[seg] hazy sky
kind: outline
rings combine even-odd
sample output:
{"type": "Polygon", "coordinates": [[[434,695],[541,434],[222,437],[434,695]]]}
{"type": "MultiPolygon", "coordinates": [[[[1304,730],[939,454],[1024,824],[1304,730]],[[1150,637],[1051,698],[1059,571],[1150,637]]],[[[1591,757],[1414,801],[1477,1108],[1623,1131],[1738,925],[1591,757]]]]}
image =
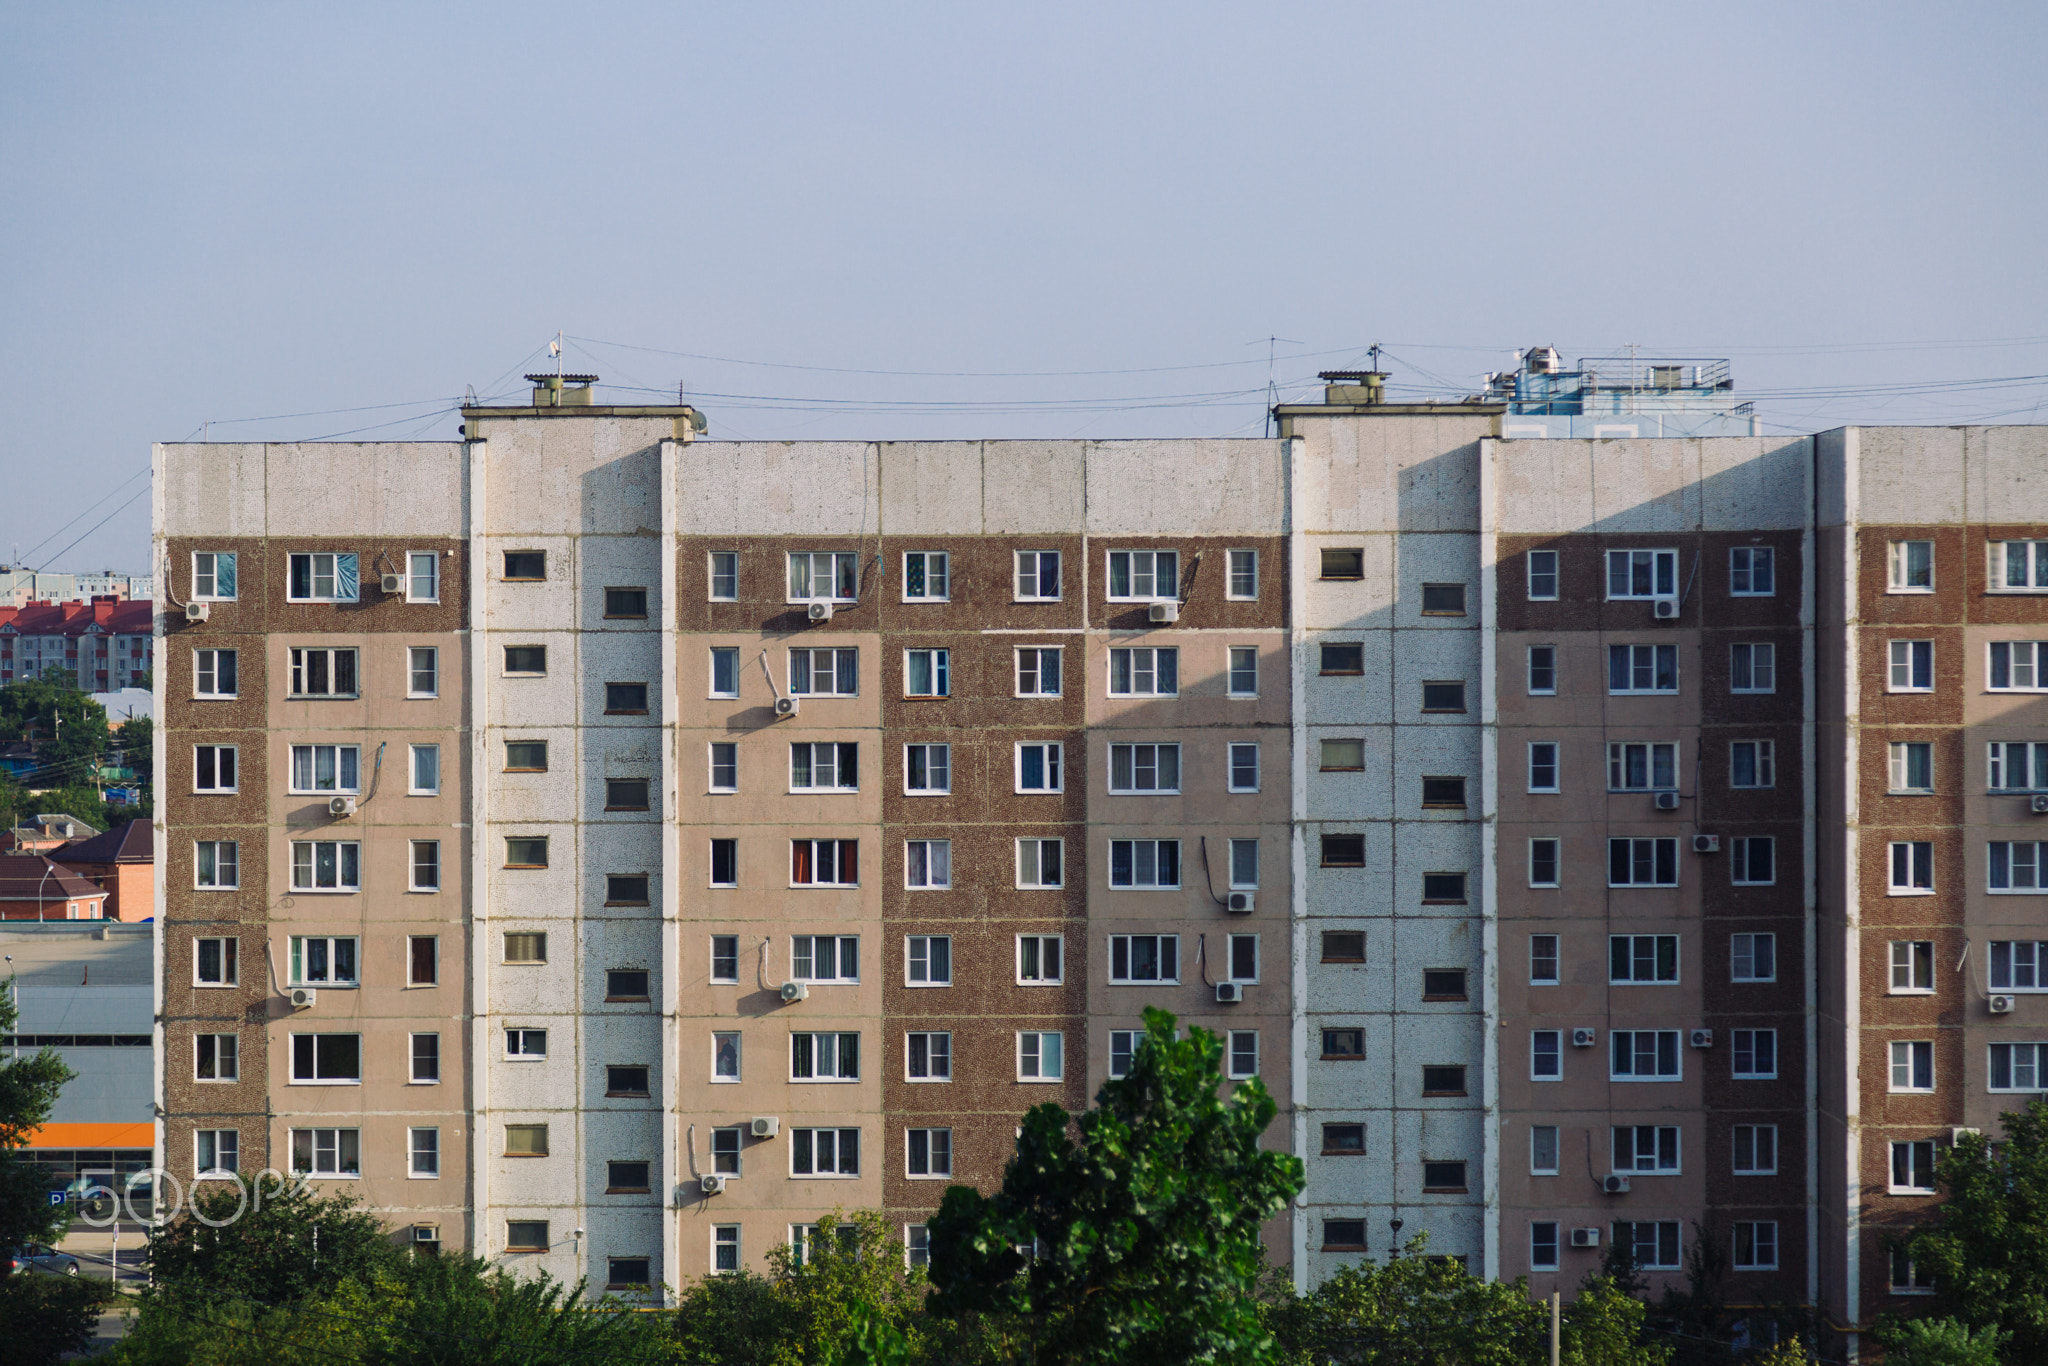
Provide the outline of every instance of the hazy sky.
{"type": "Polygon", "coordinates": [[[1283,394],[1385,342],[1397,393],[1461,394],[1520,345],[1733,358],[1736,385],[1780,431],[1867,422],[2048,421],[2048,82],[2048,7],[2037,4],[1130,4],[899,4],[28,5],[0,9],[1,289],[16,407],[0,433],[7,492],[0,555],[55,569],[147,568],[149,443],[155,440],[453,437],[464,387],[504,397],[565,330],[569,365],[644,391],[690,390],[718,437],[1258,435],[1274,335],[1283,394]]]}

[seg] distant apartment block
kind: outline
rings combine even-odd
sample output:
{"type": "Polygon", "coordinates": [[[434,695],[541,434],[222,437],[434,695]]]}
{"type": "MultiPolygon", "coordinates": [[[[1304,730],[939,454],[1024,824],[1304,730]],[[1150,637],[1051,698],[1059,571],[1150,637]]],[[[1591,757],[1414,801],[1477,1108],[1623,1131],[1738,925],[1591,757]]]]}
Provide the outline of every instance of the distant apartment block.
{"type": "Polygon", "coordinates": [[[16,566],[0,566],[0,606],[25,606],[34,602],[51,603],[86,602],[101,596],[148,602],[154,595],[154,576],[117,574],[110,571],[80,574],[30,570],[16,566]]]}
{"type": "Polygon", "coordinates": [[[153,606],[149,600],[125,600],[103,595],[88,602],[32,602],[22,606],[0,606],[0,684],[43,678],[53,670],[65,670],[83,691],[103,693],[140,685],[154,663],[153,606]]]}

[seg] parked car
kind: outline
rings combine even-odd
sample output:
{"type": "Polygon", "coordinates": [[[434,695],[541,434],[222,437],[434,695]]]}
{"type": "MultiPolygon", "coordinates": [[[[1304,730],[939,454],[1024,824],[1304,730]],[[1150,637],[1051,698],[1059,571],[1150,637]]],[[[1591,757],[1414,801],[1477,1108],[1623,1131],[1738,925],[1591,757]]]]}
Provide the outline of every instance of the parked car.
{"type": "Polygon", "coordinates": [[[53,1275],[78,1276],[79,1264],[75,1257],[42,1244],[29,1243],[0,1252],[0,1274],[23,1274],[33,1272],[53,1275]]]}

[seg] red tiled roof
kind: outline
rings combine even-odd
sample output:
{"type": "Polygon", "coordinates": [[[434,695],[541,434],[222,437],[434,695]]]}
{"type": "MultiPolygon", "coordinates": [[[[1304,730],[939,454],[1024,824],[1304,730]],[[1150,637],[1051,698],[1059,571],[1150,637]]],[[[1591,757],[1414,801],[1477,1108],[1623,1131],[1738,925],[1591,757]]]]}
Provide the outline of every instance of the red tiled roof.
{"type": "Polygon", "coordinates": [[[0,901],[62,900],[88,898],[104,898],[107,893],[86,879],[39,854],[0,854],[0,901]]]}
{"type": "Polygon", "coordinates": [[[89,838],[68,843],[50,853],[53,859],[64,864],[149,863],[153,861],[153,828],[151,822],[141,819],[132,819],[115,829],[89,838]]]}
{"type": "Polygon", "coordinates": [[[153,628],[153,603],[148,600],[124,600],[101,595],[90,602],[43,603],[33,602],[21,607],[0,606],[0,627],[24,636],[80,636],[95,625],[103,634],[124,635],[149,635],[153,628]]]}

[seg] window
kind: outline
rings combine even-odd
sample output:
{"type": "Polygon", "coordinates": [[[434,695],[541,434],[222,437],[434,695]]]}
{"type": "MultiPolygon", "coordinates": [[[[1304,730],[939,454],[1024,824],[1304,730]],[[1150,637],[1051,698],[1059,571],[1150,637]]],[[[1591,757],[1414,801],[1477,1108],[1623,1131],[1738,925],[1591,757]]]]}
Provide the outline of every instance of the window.
{"type": "Polygon", "coordinates": [[[1612,1171],[1621,1173],[1676,1174],[1680,1169],[1680,1132],[1678,1126],[1638,1125],[1622,1125],[1612,1127],[1612,1171]]]}
{"type": "Polygon", "coordinates": [[[1989,564],[1988,585],[1992,592],[2048,589],[2048,541],[1992,541],[1988,543],[1989,564]]]}
{"type": "Polygon", "coordinates": [[[195,749],[194,788],[195,793],[232,793],[237,792],[236,747],[231,745],[196,745],[195,749]]]}
{"type": "Polygon", "coordinates": [[[857,1081],[859,1077],[859,1034],[854,1032],[800,1032],[791,1034],[790,1080],[829,1081],[857,1081]]]}
{"type": "Polygon", "coordinates": [[[1459,872],[1424,872],[1423,877],[1423,892],[1422,899],[1424,904],[1463,904],[1466,899],[1466,874],[1459,872]]]}
{"type": "MultiPolygon", "coordinates": [[[[1934,945],[1932,941],[1892,941],[1889,946],[1890,994],[1930,994],[1933,990],[1933,955],[1934,945]]],[[[2004,957],[2006,986],[2011,985],[2012,944],[2006,944],[2004,957]]],[[[1999,946],[1995,943],[1992,947],[1993,968],[1992,985],[1998,987],[1999,946]]],[[[2030,952],[2027,961],[2033,961],[2030,952]]]]}
{"type": "Polygon", "coordinates": [[[857,553],[852,552],[799,552],[788,554],[788,600],[793,602],[824,601],[857,601],[858,587],[857,553]]]}
{"type": "MultiPolygon", "coordinates": [[[[733,983],[738,982],[739,940],[737,935],[710,935],[709,978],[712,982],[733,983]]],[[[646,973],[639,973],[641,990],[636,994],[644,999],[646,995],[646,973]]],[[[613,974],[622,977],[628,974],[613,974]]]]}
{"type": "Polygon", "coordinates": [[[649,781],[645,779],[607,779],[605,783],[605,811],[647,811],[649,807],[649,781]]]}
{"type": "Polygon", "coordinates": [[[633,682],[606,682],[605,714],[639,715],[648,713],[648,687],[645,683],[633,682]]]}
{"type": "Polygon", "coordinates": [[[2048,691],[2048,642],[2019,641],[2015,642],[1992,642],[1989,647],[1989,672],[1987,689],[1997,691],[2048,691]]]}
{"type": "Polygon", "coordinates": [[[1772,1029],[1731,1030],[1732,1076],[1738,1079],[1768,1079],[1776,1077],[1776,1031],[1772,1029]]]}
{"type": "Polygon", "coordinates": [[[2048,944],[2040,941],[1992,941],[1989,945],[1989,975],[1991,988],[1996,991],[2028,991],[2048,989],[2048,944]]]}
{"type": "Polygon", "coordinates": [[[1609,649],[1609,693],[1620,695],[1677,691],[1677,647],[1673,645],[1611,645],[1609,649]]]}
{"type": "Polygon", "coordinates": [[[1730,752],[1730,788],[1769,788],[1774,786],[1774,742],[1766,740],[1731,741],[1730,752]]]}
{"type": "Polygon", "coordinates": [[[1057,743],[1019,743],[1015,750],[1015,785],[1017,793],[1056,793],[1062,791],[1061,745],[1057,743]]]}
{"type": "Polygon", "coordinates": [[[1338,931],[1326,930],[1321,933],[1321,962],[1361,963],[1365,962],[1365,947],[1366,937],[1363,931],[1338,931]]]}
{"type": "Polygon", "coordinates": [[[1557,1175],[1560,1171],[1560,1150],[1558,1125],[1532,1125],[1530,1131],[1530,1175],[1557,1175]]]}
{"type": "Polygon", "coordinates": [[[1611,1032],[1611,1081],[1655,1081],[1676,1080],[1681,1077],[1679,1053],[1679,1032],[1675,1030],[1617,1030],[1611,1032]]]}
{"type": "Polygon", "coordinates": [[[438,986],[438,937],[415,935],[407,937],[407,986],[438,986]]]}
{"type": "Polygon", "coordinates": [[[2026,791],[2048,788],[2048,744],[2037,743],[2030,746],[2022,742],[1991,742],[1988,747],[1987,785],[1991,790],[2026,791]],[[2029,761],[2029,748],[2033,751],[2031,765],[2029,761]]]}
{"type": "Polygon", "coordinates": [[[412,698],[430,698],[438,696],[438,647],[408,647],[408,696],[412,698]]]}
{"type": "Polygon", "coordinates": [[[1895,1246],[1890,1253],[1890,1293],[1894,1295],[1932,1295],[1936,1287],[1932,1271],[1915,1265],[1907,1249],[1895,1246]]]}
{"type": "Polygon", "coordinates": [[[905,746],[905,791],[907,795],[943,795],[950,792],[950,746],[946,744],[911,744],[905,746]]]}
{"type": "Polygon", "coordinates": [[[352,745],[323,745],[291,745],[290,791],[294,793],[359,792],[359,747],[352,745]]]}
{"type": "Polygon", "coordinates": [[[440,749],[438,745],[416,745],[410,745],[410,795],[437,795],[440,790],[440,749]]]}
{"type": "Polygon", "coordinates": [[[1775,1270],[1778,1265],[1778,1225],[1776,1221],[1736,1221],[1734,1228],[1734,1266],[1736,1270],[1775,1270]]]}
{"type": "Polygon", "coordinates": [[[1893,895],[1912,895],[1932,892],[1932,841],[1902,841],[1889,844],[1890,870],[1889,892],[1893,895]]]}
{"type": "Polygon", "coordinates": [[[1889,660],[1888,690],[1895,693],[1933,691],[1932,659],[1933,644],[1932,640],[1895,640],[1888,642],[1889,660]]]}
{"type": "Polygon", "coordinates": [[[1771,885],[1774,881],[1774,839],[1770,837],[1752,837],[1735,837],[1731,843],[1730,873],[1732,885],[1771,885]]]}
{"type": "Polygon", "coordinates": [[[1934,1091],[1933,1046],[1932,1041],[1894,1041],[1889,1044],[1890,1072],[1889,1090],[1893,1092],[1930,1092],[1934,1091]]]}
{"type": "Polygon", "coordinates": [[[852,696],[858,694],[858,650],[851,648],[831,649],[792,649],[789,654],[789,692],[793,695],[827,696],[831,695],[852,696]]]}
{"type": "Polygon", "coordinates": [[[650,1095],[649,1069],[645,1066],[606,1066],[606,1095],[610,1097],[646,1097],[650,1095]]]}
{"type": "Polygon", "coordinates": [[[1555,1271],[1559,1264],[1559,1226],[1556,1222],[1544,1221],[1530,1223],[1530,1269],[1538,1271],[1555,1271]]]}
{"type": "Polygon", "coordinates": [[[1060,647],[1028,647],[1015,650],[1017,674],[1016,695],[1020,697],[1047,697],[1060,696],[1062,689],[1062,651],[1060,647]]]}
{"type": "Polygon", "coordinates": [[[1562,1080],[1561,1030],[1532,1030],[1531,1037],[1531,1052],[1530,1075],[1532,1081],[1562,1080]]]}
{"type": "Polygon", "coordinates": [[[1892,1169],[1890,1187],[1891,1193],[1932,1193],[1935,1189],[1935,1143],[1931,1140],[1895,1142],[1891,1144],[1892,1169]]]}
{"type": "Polygon", "coordinates": [[[359,1034],[292,1034],[291,1039],[291,1084],[359,1084],[361,1080],[361,1038],[359,1034]]]}
{"type": "Polygon", "coordinates": [[[1559,886],[1559,854],[1560,840],[1550,837],[1536,837],[1529,840],[1529,885],[1533,888],[1554,888],[1559,886]]]}
{"type": "Polygon", "coordinates": [[[1465,600],[1465,584],[1423,583],[1422,588],[1422,615],[1461,616],[1466,615],[1465,600]]]}
{"type": "Polygon", "coordinates": [[[739,555],[732,551],[713,551],[708,553],[708,597],[714,601],[737,601],[738,595],[739,555]]]}
{"type": "Polygon", "coordinates": [[[506,645],[504,649],[504,672],[509,675],[541,675],[547,673],[546,647],[542,645],[506,645]]]}
{"type": "Polygon", "coordinates": [[[1618,1250],[1625,1250],[1633,1267],[1640,1270],[1677,1270],[1681,1267],[1680,1256],[1679,1223],[1675,1221],[1616,1222],[1613,1226],[1614,1247],[1618,1250]]]}
{"type": "Polygon", "coordinates": [[[1363,675],[1363,643],[1322,644],[1320,652],[1320,673],[1325,676],[1336,675],[1363,675]]]}
{"type": "Polygon", "coordinates": [[[505,842],[506,848],[505,867],[512,869],[539,869],[548,867],[548,837],[506,837],[505,842]]]}
{"type": "Polygon", "coordinates": [[[1733,1170],[1735,1175],[1769,1175],[1777,1172],[1777,1125],[1733,1125],[1733,1170]]]}
{"type": "Polygon", "coordinates": [[[439,1129],[431,1127],[409,1129],[408,1155],[409,1159],[408,1174],[411,1179],[430,1179],[439,1177],[439,1129]]]}
{"type": "Polygon", "coordinates": [[[1145,1030],[1111,1030],[1109,1036],[1108,1076],[1113,1079],[1128,1076],[1132,1068],[1136,1053],[1146,1038],[1145,1030]]]}
{"type": "Polygon", "coordinates": [[[1111,744],[1109,787],[1112,793],[1172,793],[1180,791],[1180,746],[1176,744],[1111,744]]]}
{"type": "MultiPolygon", "coordinates": [[[[712,742],[709,746],[709,790],[713,792],[733,792],[737,790],[737,744],[733,742],[712,742]]],[[[796,787],[797,751],[804,751],[803,770],[808,781],[803,786],[832,788],[838,786],[837,781],[816,783],[819,771],[813,763],[813,745],[792,745],[792,787],[796,787]]],[[[828,770],[837,772],[838,746],[825,744],[814,747],[825,751],[828,770]]],[[[646,780],[639,780],[639,805],[613,808],[609,801],[611,794],[609,783],[607,809],[646,809],[646,780]]],[[[851,783],[857,774],[857,764],[849,763],[844,775],[851,783]]],[[[843,748],[855,752],[857,746],[849,744],[843,748]]]]}
{"type": "Polygon", "coordinates": [[[1177,695],[1177,649],[1129,648],[1110,650],[1110,695],[1147,695],[1166,696],[1177,695]]]}
{"type": "Polygon", "coordinates": [[[1325,1219],[1323,1250],[1346,1251],[1366,1251],[1365,1220],[1325,1219]]]}
{"type": "Polygon", "coordinates": [[[609,1257],[607,1261],[608,1268],[607,1287],[645,1287],[650,1281],[651,1257],[609,1257]]]}
{"type": "Polygon", "coordinates": [[[1015,553],[1015,597],[1020,600],[1058,600],[1061,596],[1060,555],[1058,551],[1023,550],[1015,553]]]}
{"type": "Polygon", "coordinates": [[[1321,1057],[1325,1060],[1364,1060],[1364,1032],[1362,1028],[1346,1027],[1342,1028],[1326,1028],[1321,1031],[1322,1040],[1321,1057]]]}
{"type": "Polygon", "coordinates": [[[542,1124],[508,1124],[504,1126],[505,1147],[504,1155],[510,1157],[543,1157],[549,1155],[548,1125],[542,1124]]]}
{"type": "Polygon", "coordinates": [[[1259,841],[1255,838],[1234,838],[1229,841],[1229,884],[1232,889],[1255,889],[1259,884],[1259,841]]]}
{"type": "Polygon", "coordinates": [[[1247,1079],[1257,1075],[1259,1063],[1258,1033],[1254,1030],[1232,1030],[1227,1035],[1226,1076],[1231,1079],[1247,1079]]]}
{"type": "Polygon", "coordinates": [[[952,1080],[951,1059],[951,1036],[949,1032],[908,1032],[906,1036],[906,1075],[908,1080],[920,1082],[940,1082],[952,1080]]]}
{"type": "Polygon", "coordinates": [[[1769,596],[1774,594],[1774,552],[1771,547],[1731,547],[1730,554],[1730,594],[1736,596],[1769,596]]]}
{"type": "Polygon", "coordinates": [[[1609,550],[1607,554],[1607,598],[1611,600],[1657,598],[1672,598],[1677,596],[1676,570],[1678,553],[1674,550],[1609,550]]]}
{"type": "Polygon", "coordinates": [[[1017,983],[1023,985],[1056,985],[1063,981],[1062,953],[1063,937],[1059,935],[1019,935],[1016,940],[1017,958],[1017,983]]]}
{"type": "Polygon", "coordinates": [[[358,555],[351,553],[297,553],[288,556],[288,601],[313,602],[355,602],[359,596],[358,555]]]}
{"type": "Polygon", "coordinates": [[[237,667],[237,652],[233,650],[194,650],[194,693],[197,698],[230,698],[238,695],[237,667]]]}
{"type": "Polygon", "coordinates": [[[547,1055],[547,1031],[543,1029],[507,1028],[505,1032],[505,1058],[512,1060],[544,1060],[547,1055]]]}
{"type": "Polygon", "coordinates": [[[439,602],[439,554],[431,551],[407,553],[407,600],[411,602],[439,602]]]}
{"type": "Polygon", "coordinates": [[[504,962],[508,964],[538,964],[547,962],[547,936],[545,932],[508,932],[503,935],[504,962]]]}
{"type": "Polygon", "coordinates": [[[735,1083],[741,1080],[741,1059],[742,1043],[739,1032],[721,1031],[712,1033],[713,1054],[712,1081],[720,1083],[735,1083]]]}
{"type": "Polygon", "coordinates": [[[1363,548],[1325,548],[1320,551],[1320,577],[1324,579],[1354,580],[1363,578],[1363,548]]]}
{"type": "Polygon", "coordinates": [[[857,743],[801,742],[790,745],[790,787],[791,791],[856,790],[858,786],[857,743]]]}
{"type": "Polygon", "coordinates": [[[1558,552],[1554,550],[1533,550],[1526,553],[1527,595],[1530,600],[1539,601],[1557,600],[1558,596],[1558,552]]]}
{"type": "Polygon", "coordinates": [[[200,889],[229,890],[238,888],[238,843],[234,841],[203,841],[195,841],[195,886],[200,889]]]}
{"type": "MultiPolygon", "coordinates": [[[[741,1176],[742,1130],[736,1126],[712,1127],[710,1144],[712,1159],[712,1169],[715,1174],[741,1176]]],[[[650,1187],[651,1164],[646,1162],[609,1163],[609,1185],[614,1188],[645,1191],[650,1187]]]]}
{"type": "Polygon", "coordinates": [[[198,1177],[231,1177],[239,1170],[238,1131],[231,1129],[207,1129],[195,1131],[195,1170],[198,1177]]]}
{"type": "Polygon", "coordinates": [[[1016,841],[1017,865],[1017,884],[1018,888],[1058,888],[1063,885],[1062,840],[1056,839],[1020,839],[1016,841]]]}
{"type": "Polygon", "coordinates": [[[1610,982],[1615,984],[1670,983],[1678,981],[1679,940],[1677,935],[1650,934],[1646,935],[1610,935],[1610,982]]]}
{"type": "Polygon", "coordinates": [[[1178,597],[1178,553],[1171,551],[1110,551],[1108,555],[1108,599],[1129,601],[1170,600],[1178,597]]]}
{"type": "Polygon", "coordinates": [[[1554,985],[1559,983],[1559,936],[1552,934],[1535,934],[1530,936],[1530,981],[1532,985],[1554,985]]]}
{"type": "Polygon", "coordinates": [[[409,890],[415,892],[433,892],[440,890],[440,865],[439,842],[432,840],[409,840],[409,890]]]}
{"type": "Polygon", "coordinates": [[[1243,698],[1256,696],[1258,692],[1258,675],[1257,652],[1256,647],[1231,647],[1228,656],[1228,696],[1243,698]]]}
{"type": "Polygon", "coordinates": [[[951,842],[947,840],[912,840],[906,842],[905,875],[907,888],[941,890],[950,888],[950,858],[951,842]]]}
{"type": "Polygon", "coordinates": [[[1423,1193],[1463,1193],[1467,1190],[1466,1179],[1466,1163],[1462,1161],[1425,1161],[1423,1165],[1423,1193]]]}
{"type": "Polygon", "coordinates": [[[1179,981],[1178,934],[1142,934],[1138,935],[1111,935],[1109,981],[1114,984],[1175,983],[1179,981]]]}
{"type": "Polygon", "coordinates": [[[1988,890],[1995,892],[2037,892],[2048,889],[2042,875],[2042,844],[2038,842],[1992,841],[1987,843],[1988,865],[1988,890]]]}
{"type": "Polygon", "coordinates": [[[293,841],[291,845],[291,887],[293,891],[320,891],[351,892],[359,890],[360,846],[357,842],[335,841],[293,841]]]}
{"type": "Polygon", "coordinates": [[[1465,809],[1465,778],[1457,776],[1423,776],[1422,781],[1422,806],[1426,808],[1447,809],[1465,809]]]}
{"type": "Polygon", "coordinates": [[[1234,793],[1258,792],[1260,787],[1259,745],[1255,743],[1230,743],[1228,747],[1228,763],[1229,767],[1228,790],[1234,793]]]}
{"type": "Polygon", "coordinates": [[[231,601],[237,598],[236,573],[237,556],[232,552],[193,552],[193,562],[191,597],[196,600],[231,601]]]}
{"type": "Polygon", "coordinates": [[[1364,867],[1365,859],[1363,834],[1326,833],[1321,836],[1321,866],[1326,867],[1364,867]]]}
{"type": "MultiPolygon", "coordinates": [[[[605,997],[606,1001],[646,1001],[649,996],[649,974],[645,970],[607,969],[605,997]]],[[[717,939],[730,940],[734,951],[734,968],[727,980],[736,980],[736,936],[714,936],[714,979],[717,975],[717,939]]]]}
{"type": "Polygon", "coordinates": [[[903,598],[904,602],[943,602],[949,598],[949,558],[947,552],[925,551],[905,552],[903,559],[904,571],[903,598]]]}
{"type": "Polygon", "coordinates": [[[1559,745],[1555,742],[1531,742],[1528,746],[1528,791],[1532,793],[1554,793],[1559,791],[1559,745]]]}
{"type": "MultiPolygon", "coordinates": [[[[1228,581],[1226,587],[1226,597],[1231,600],[1256,600],[1259,592],[1258,573],[1258,550],[1248,549],[1233,549],[1228,552],[1228,581]]],[[[2048,576],[2048,571],[2044,571],[2044,576],[2048,576]]]]}
{"type": "Polygon", "coordinates": [[[1422,1069],[1422,1094],[1426,1097],[1435,1096],[1454,1097],[1466,1095],[1466,1068],[1460,1065],[1425,1065],[1422,1069]]]}
{"type": "Polygon", "coordinates": [[[1242,934],[1231,934],[1227,935],[1226,980],[1242,983],[1253,984],[1259,980],[1259,936],[1255,933],[1242,934]]]}
{"type": "Polygon", "coordinates": [[[1768,933],[1737,933],[1730,936],[1731,960],[1731,980],[1738,982],[1766,982],[1775,980],[1775,935],[1768,933]]]}
{"type": "Polygon", "coordinates": [[[1063,1036],[1060,1032],[1042,1031],[1024,1031],[1018,1033],[1018,1079],[1025,1081],[1056,1081],[1063,1078],[1063,1036]]]}
{"type": "Polygon", "coordinates": [[[1635,886],[1676,886],[1678,882],[1677,863],[1677,840],[1672,838],[1627,839],[1612,838],[1608,841],[1610,849],[1609,885],[1614,887],[1635,886]]]}
{"type": "Polygon", "coordinates": [[[439,1057],[439,1034],[429,1033],[411,1033],[409,1040],[409,1081],[413,1084],[437,1084],[440,1080],[439,1057]]]}
{"type": "Polygon", "coordinates": [[[1895,593],[1931,593],[1933,589],[1933,542],[1928,540],[1912,540],[1889,543],[1889,591],[1895,593]]]}
{"type": "Polygon", "coordinates": [[[1325,1123],[1322,1127],[1322,1154],[1327,1155],[1342,1155],[1346,1156],[1363,1155],[1366,1149],[1365,1125],[1361,1123],[1325,1123]]]}
{"type": "Polygon", "coordinates": [[[548,743],[544,740],[506,741],[504,771],[509,772],[543,772],[548,770],[548,743]]]}
{"type": "Polygon", "coordinates": [[[650,879],[646,874],[607,874],[605,905],[649,905],[650,879]]]}
{"type": "Polygon", "coordinates": [[[205,1082],[232,1082],[239,1080],[238,1061],[238,1036],[233,1033],[205,1033],[195,1035],[195,1080],[205,1082]]]}
{"type": "Polygon", "coordinates": [[[905,651],[905,695],[912,697],[942,697],[950,694],[949,666],[949,651],[944,649],[911,649],[905,651]]]}
{"type": "MultiPolygon", "coordinates": [[[[715,647],[710,650],[710,696],[716,698],[737,698],[739,694],[739,650],[735,647],[715,647]]],[[[792,675],[795,671],[795,652],[792,652],[792,675]]]]}
{"type": "Polygon", "coordinates": [[[719,1273],[737,1272],[740,1268],[741,1248],[740,1240],[741,1225],[714,1225],[713,1230],[713,1271],[719,1273]]]}
{"type": "Polygon", "coordinates": [[[1461,681],[1427,681],[1422,684],[1422,711],[1428,713],[1462,713],[1466,710],[1465,701],[1465,684],[1461,681]]]}
{"type": "Polygon", "coordinates": [[[546,577],[546,552],[533,550],[514,551],[508,550],[503,554],[503,578],[507,581],[544,581],[546,577]]]}
{"type": "Polygon", "coordinates": [[[1989,1046],[1989,1063],[1988,1086],[1991,1091],[2013,1091],[2038,1092],[2048,1088],[2043,1082],[2043,1045],[2038,1043],[1994,1043],[1989,1046]]]}
{"type": "Polygon", "coordinates": [[[1610,743],[1608,747],[1608,784],[1611,791],[1672,790],[1678,787],[1678,744],[1672,743],[1610,743]]]}
{"type": "Polygon", "coordinates": [[[791,974],[796,979],[818,983],[855,982],[859,981],[859,937],[855,935],[792,935],[791,974]]]}
{"type": "Polygon", "coordinates": [[[906,1131],[906,1175],[912,1177],[950,1177],[952,1173],[952,1131],[948,1128],[913,1128],[906,1131]]]}
{"type": "Polygon", "coordinates": [[[546,1252],[550,1246],[548,1221],[511,1220],[507,1223],[506,1252],[546,1252]]]}
{"type": "Polygon", "coordinates": [[[854,840],[828,840],[794,840],[791,845],[791,884],[797,886],[858,886],[858,842],[854,840]]]}
{"type": "Polygon", "coordinates": [[[1110,870],[1109,885],[1113,888],[1156,890],[1177,889],[1180,885],[1180,842],[1176,840],[1111,840],[1110,845],[1110,870]]]}
{"type": "Polygon", "coordinates": [[[1775,689],[1775,646],[1771,643],[1738,642],[1730,645],[1730,691],[1737,693],[1772,693],[1775,689]]]}
{"type": "Polygon", "coordinates": [[[320,1129],[295,1129],[290,1131],[292,1173],[320,1176],[357,1177],[361,1175],[359,1129],[324,1128],[320,1129]]]}
{"type": "Polygon", "coordinates": [[[1557,688],[1556,647],[1551,645],[1534,645],[1527,648],[1527,692],[1531,695],[1555,695],[1557,688]]]}
{"type": "Polygon", "coordinates": [[[607,619],[645,619],[647,615],[647,595],[644,587],[607,587],[604,591],[605,595],[603,616],[607,619]]]}

